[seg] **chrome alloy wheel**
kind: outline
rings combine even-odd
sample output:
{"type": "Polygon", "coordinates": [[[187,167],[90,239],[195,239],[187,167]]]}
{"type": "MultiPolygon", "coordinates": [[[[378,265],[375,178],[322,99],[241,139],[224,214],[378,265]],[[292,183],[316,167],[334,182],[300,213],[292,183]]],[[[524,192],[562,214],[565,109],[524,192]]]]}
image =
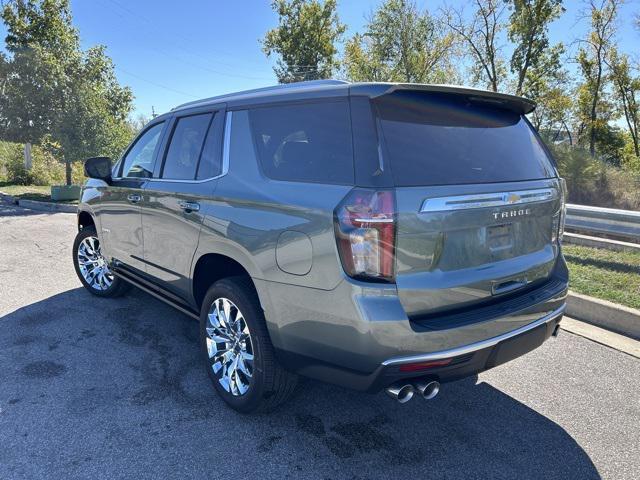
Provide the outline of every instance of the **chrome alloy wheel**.
{"type": "Polygon", "coordinates": [[[207,334],[206,345],[211,367],[216,375],[221,386],[234,396],[240,396],[246,393],[249,388],[254,369],[254,351],[250,333],[246,322],[241,312],[233,302],[226,298],[218,298],[213,302],[209,312],[206,329],[207,334]]]}
{"type": "Polygon", "coordinates": [[[99,241],[97,237],[90,236],[83,239],[78,247],[77,254],[77,258],[79,269],[84,279],[93,289],[103,291],[108,289],[113,283],[114,277],[108,266],[106,261],[102,255],[99,241]]]}

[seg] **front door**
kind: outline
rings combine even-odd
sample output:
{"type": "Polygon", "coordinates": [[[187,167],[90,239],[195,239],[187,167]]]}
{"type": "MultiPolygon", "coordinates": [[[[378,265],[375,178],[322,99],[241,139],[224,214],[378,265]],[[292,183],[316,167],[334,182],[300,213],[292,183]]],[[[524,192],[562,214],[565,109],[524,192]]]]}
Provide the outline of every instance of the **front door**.
{"type": "Polygon", "coordinates": [[[223,112],[218,111],[199,111],[175,116],[169,127],[171,132],[153,178],[146,184],[141,205],[145,263],[148,276],[188,302],[191,290],[190,271],[208,201],[214,193],[218,178],[222,172],[221,152],[222,144],[223,112]]]}
{"type": "Polygon", "coordinates": [[[147,127],[132,144],[123,157],[117,173],[109,187],[105,189],[103,199],[96,214],[100,216],[101,234],[104,254],[109,258],[134,269],[144,272],[145,266],[143,259],[143,234],[140,209],[146,183],[153,173],[157,152],[164,130],[165,122],[161,121],[147,127]]]}

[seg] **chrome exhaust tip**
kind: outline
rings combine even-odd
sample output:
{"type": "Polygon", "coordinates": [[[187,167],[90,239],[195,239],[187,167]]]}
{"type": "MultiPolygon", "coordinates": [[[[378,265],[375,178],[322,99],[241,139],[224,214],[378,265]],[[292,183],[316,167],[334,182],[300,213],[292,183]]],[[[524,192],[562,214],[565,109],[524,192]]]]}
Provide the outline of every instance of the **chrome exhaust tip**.
{"type": "Polygon", "coordinates": [[[435,381],[420,381],[415,384],[415,390],[426,400],[430,400],[434,398],[438,395],[440,388],[439,382],[435,381]]]}
{"type": "Polygon", "coordinates": [[[390,397],[396,400],[400,403],[405,403],[409,401],[413,396],[415,392],[414,386],[410,384],[395,384],[387,387],[386,392],[390,397]]]}

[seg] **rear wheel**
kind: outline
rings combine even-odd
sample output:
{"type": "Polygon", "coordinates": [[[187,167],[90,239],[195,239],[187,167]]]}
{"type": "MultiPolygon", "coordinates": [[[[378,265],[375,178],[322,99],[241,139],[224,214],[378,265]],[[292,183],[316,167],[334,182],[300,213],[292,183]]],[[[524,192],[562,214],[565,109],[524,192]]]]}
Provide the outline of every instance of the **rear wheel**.
{"type": "Polygon", "coordinates": [[[228,405],[235,410],[244,413],[270,410],[288,399],[293,392],[297,381],[297,376],[284,370],[276,361],[264,319],[264,315],[251,280],[245,277],[233,277],[218,281],[209,290],[204,299],[200,318],[201,344],[208,374],[217,392],[228,405]]]}
{"type": "Polygon", "coordinates": [[[119,278],[115,277],[103,255],[98,237],[95,228],[91,226],[83,228],[76,236],[73,248],[73,257],[75,270],[84,287],[92,294],[103,297],[115,297],[124,293],[128,290],[129,286],[126,282],[119,278]]]}

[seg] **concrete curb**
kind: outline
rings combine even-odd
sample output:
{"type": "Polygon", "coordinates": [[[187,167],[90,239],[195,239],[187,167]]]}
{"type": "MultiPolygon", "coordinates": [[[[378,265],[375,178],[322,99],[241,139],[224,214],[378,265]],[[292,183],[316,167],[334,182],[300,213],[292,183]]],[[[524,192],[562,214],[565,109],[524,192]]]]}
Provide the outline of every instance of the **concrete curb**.
{"type": "Polygon", "coordinates": [[[0,200],[7,201],[7,202],[17,204],[17,203],[16,199],[12,196],[7,194],[0,191],[0,200]]]}
{"type": "Polygon", "coordinates": [[[565,316],[560,325],[561,329],[571,333],[588,339],[640,359],[640,341],[631,338],[594,325],[565,316]]]}
{"type": "Polygon", "coordinates": [[[567,299],[567,306],[566,315],[577,319],[636,339],[640,339],[640,310],[638,310],[573,292],[569,292],[567,299]]]}
{"type": "Polygon", "coordinates": [[[36,200],[17,199],[12,196],[2,192],[0,192],[0,200],[1,200],[26,208],[33,210],[52,212],[73,213],[77,213],[77,205],[48,202],[34,201],[36,200]]]}
{"type": "Polygon", "coordinates": [[[18,200],[18,205],[24,208],[35,210],[54,212],[73,213],[77,213],[77,205],[62,204],[49,202],[45,202],[30,200],[18,200]]]}
{"type": "Polygon", "coordinates": [[[589,247],[607,249],[615,251],[640,252],[640,244],[636,244],[627,242],[596,237],[574,233],[565,232],[563,238],[563,243],[571,244],[589,247]]]}

